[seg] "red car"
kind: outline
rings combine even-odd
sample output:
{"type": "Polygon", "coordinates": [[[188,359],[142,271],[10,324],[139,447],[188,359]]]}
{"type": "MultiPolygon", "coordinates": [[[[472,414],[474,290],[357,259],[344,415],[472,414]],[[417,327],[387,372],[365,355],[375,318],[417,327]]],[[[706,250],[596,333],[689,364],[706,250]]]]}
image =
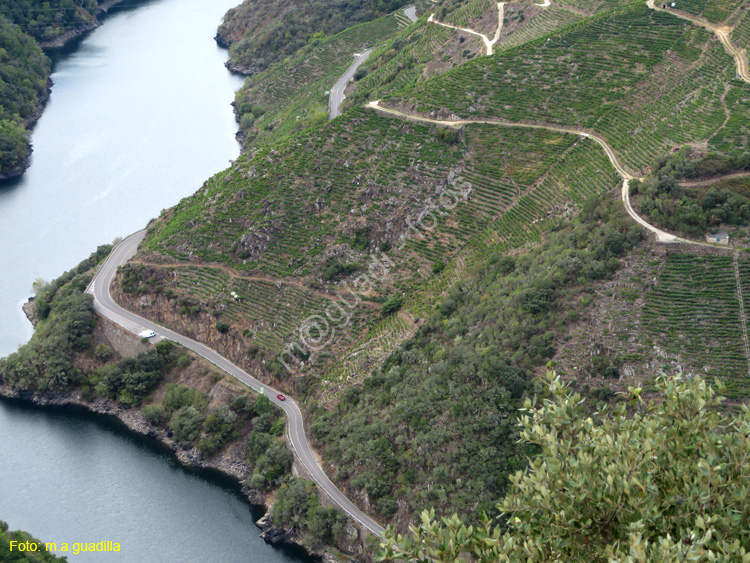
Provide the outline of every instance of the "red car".
{"type": "Polygon", "coordinates": [[[277,394],[277,399],[281,401],[283,401],[285,400],[285,396],[282,394],[277,394]]]}

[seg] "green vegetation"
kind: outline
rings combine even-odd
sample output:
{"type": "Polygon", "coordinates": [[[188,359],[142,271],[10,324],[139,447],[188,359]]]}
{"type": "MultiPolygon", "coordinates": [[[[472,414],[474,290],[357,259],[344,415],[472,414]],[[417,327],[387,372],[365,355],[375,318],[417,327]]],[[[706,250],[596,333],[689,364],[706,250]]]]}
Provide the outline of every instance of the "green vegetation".
{"type": "Polygon", "coordinates": [[[230,44],[231,66],[249,74],[259,72],[296,53],[307,44],[326,36],[334,35],[356,24],[368,21],[398,9],[406,3],[402,0],[360,0],[336,4],[334,9],[330,2],[315,0],[301,4],[255,0],[245,0],[240,6],[228,11],[217,34],[223,43],[230,44]]]}
{"type": "Polygon", "coordinates": [[[680,9],[697,16],[701,16],[712,23],[717,23],[721,22],[730,16],[734,11],[743,6],[743,0],[680,0],[678,7],[680,9]]]}
{"type": "Polygon", "coordinates": [[[47,97],[48,80],[50,71],[49,61],[34,40],[25,34],[17,27],[0,15],[0,176],[20,167],[31,153],[28,135],[26,128],[47,97]]]}
{"type": "Polygon", "coordinates": [[[67,562],[67,557],[61,557],[47,552],[44,548],[44,544],[26,532],[22,531],[9,531],[9,525],[0,519],[0,563],[50,563],[59,562],[63,563],[67,562]],[[34,544],[38,546],[37,551],[20,551],[17,544],[14,544],[14,548],[11,552],[11,541],[34,544]]]}
{"type": "Polygon", "coordinates": [[[245,139],[246,147],[274,141],[299,131],[327,122],[329,99],[325,92],[330,90],[353,61],[353,53],[381,44],[410,22],[401,11],[391,15],[352,27],[332,37],[318,38],[299,50],[295,55],[268,70],[248,77],[235,98],[235,108],[240,120],[240,130],[245,139]]]}
{"type": "Polygon", "coordinates": [[[556,378],[549,377],[551,397],[538,406],[527,400],[520,419],[523,441],[542,450],[526,470],[512,477],[512,486],[498,508],[505,517],[500,523],[489,521],[471,528],[455,517],[436,522],[433,512],[423,512],[421,524],[412,526],[408,538],[387,532],[381,560],[457,562],[542,561],[640,561],[676,563],[680,561],[746,561],[750,550],[746,524],[750,511],[746,498],[750,487],[750,475],[744,462],[749,447],[750,409],[744,405],[738,415],[723,413],[718,392],[699,376],[692,379],[659,379],[658,386],[664,401],[646,404],[640,397],[641,389],[629,388],[629,403],[621,402],[614,408],[599,408],[592,415],[580,396],[556,378]]]}
{"type": "Polygon", "coordinates": [[[19,26],[26,33],[38,41],[43,43],[52,41],[60,36],[73,30],[86,28],[96,21],[95,15],[99,10],[97,0],[0,0],[0,14],[19,26]]]}
{"type": "Polygon", "coordinates": [[[695,162],[688,160],[690,149],[686,148],[671,156],[659,159],[655,162],[647,179],[643,182],[634,181],[631,185],[631,195],[637,195],[637,207],[653,223],[672,231],[700,237],[710,229],[725,225],[746,225],[750,219],[750,201],[747,197],[728,188],[693,188],[681,187],[678,182],[680,178],[702,176],[726,169],[730,170],[750,168],[750,152],[736,159],[727,159],[714,154],[695,162]]]}
{"type": "Polygon", "coordinates": [[[655,155],[662,154],[676,145],[704,140],[731,156],[748,151],[748,138],[737,129],[714,141],[711,137],[737,120],[738,129],[747,123],[747,107],[742,84],[731,80],[735,73],[734,62],[711,33],[667,13],[655,12],[639,2],[579,22],[534,41],[489,57],[481,57],[463,65],[440,77],[414,86],[399,93],[398,101],[417,104],[419,112],[429,112],[447,108],[465,118],[493,117],[513,121],[532,121],[589,128],[603,135],[631,168],[638,170],[651,163],[655,155]],[[731,102],[729,123],[721,100],[726,84],[731,102]]]}
{"type": "Polygon", "coordinates": [[[277,493],[271,513],[271,521],[275,525],[290,529],[297,533],[304,533],[307,541],[314,547],[319,547],[323,545],[333,545],[344,540],[348,518],[343,512],[336,508],[325,508],[320,505],[316,483],[299,478],[290,478],[282,484],[277,493]]]}
{"type": "Polygon", "coordinates": [[[699,370],[709,375],[726,377],[727,392],[730,397],[746,396],[749,389],[748,361],[742,342],[742,323],[732,256],[725,254],[717,256],[697,256],[686,254],[668,255],[654,288],[646,296],[642,316],[642,323],[649,340],[646,344],[657,346],[670,357],[680,359],[679,363],[695,371],[699,370]]]}
{"type": "Polygon", "coordinates": [[[93,302],[92,296],[83,292],[91,280],[90,269],[109,254],[111,247],[103,245],[88,259],[50,284],[38,285],[36,305],[40,321],[30,342],[6,358],[0,360],[0,381],[25,389],[52,390],[68,389],[83,382],[84,375],[75,365],[74,359],[77,353],[89,350],[94,323],[93,302]]]}
{"type": "MultiPolygon", "coordinates": [[[[485,57],[478,40],[421,19],[408,27],[401,13],[376,18],[393,6],[354,2],[338,12],[315,1],[301,7],[250,0],[229,16],[221,35],[233,44],[234,63],[254,73],[234,100],[249,151],[152,224],[137,263],[122,268],[119,296],[124,304],[196,338],[204,338],[234,361],[304,400],[313,438],[333,479],[353,500],[401,530],[425,508],[461,517],[442,531],[426,516],[415,540],[399,539],[406,550],[423,549],[433,533],[453,533],[457,552],[445,544],[420,557],[457,562],[484,533],[504,541],[484,543],[487,561],[531,559],[606,560],[624,550],[636,560],[669,560],[669,551],[710,549],[726,554],[735,525],[731,515],[745,488],[731,448],[724,459],[713,436],[702,445],[683,431],[689,417],[670,411],[675,401],[714,404],[702,382],[660,384],[668,399],[648,408],[632,393],[631,411],[617,393],[647,364],[726,377],[731,398],[747,396],[748,366],[738,292],[750,304],[750,258],[669,252],[662,261],[621,207],[619,177],[599,144],[579,134],[488,124],[446,128],[382,116],[360,106],[369,99],[441,119],[459,117],[553,124],[601,133],[631,170],[652,169],[645,181],[632,184],[633,199],[652,220],[689,234],[724,224],[743,224],[750,216],[747,188],[725,183],[713,189],[679,187],[680,182],[748,168],[750,98],[734,74],[734,63],[712,33],[670,15],[618,0],[563,0],[546,9],[529,3],[505,5],[504,29],[493,56],[485,57]],[[548,391],[534,374],[564,364],[561,375],[598,402],[619,402],[614,410],[586,407],[560,381],[552,382],[552,399],[525,414],[523,431],[514,421],[518,408],[548,391]],[[376,48],[357,74],[342,117],[327,123],[325,94],[363,46],[376,48]],[[718,478],[740,483],[738,494],[716,492],[696,505],[689,486],[705,496],[701,459],[718,478]],[[304,338],[326,344],[321,349],[284,351],[304,338]],[[281,363],[284,353],[300,361],[288,372],[281,363]],[[687,476],[676,496],[677,471],[687,476]],[[628,314],[607,307],[620,300],[628,314]]],[[[78,325],[64,327],[70,349],[95,367],[85,372],[72,369],[65,385],[141,407],[145,417],[181,445],[208,457],[237,447],[237,436],[246,436],[247,485],[263,492],[278,489],[271,519],[319,544],[343,540],[345,519],[335,511],[321,508],[313,485],[289,477],[294,457],[283,442],[284,421],[265,396],[221,400],[212,390],[218,379],[175,348],[120,361],[110,349],[91,344],[86,304],[72,303],[78,325]],[[198,389],[183,385],[194,377],[211,380],[198,389]]],[[[434,5],[439,19],[492,34],[497,24],[497,3],[472,0],[434,5]]],[[[0,365],[0,376],[17,384],[52,388],[45,364],[36,379],[21,380],[33,356],[23,350],[0,365]]],[[[44,327],[51,326],[74,278],[37,298],[44,327]]],[[[696,431],[733,430],[708,407],[697,413],[696,431]]],[[[731,0],[700,5],[702,17],[718,18],[731,0]]],[[[744,14],[737,12],[735,36],[743,37],[744,14]]]]}
{"type": "Polygon", "coordinates": [[[180,353],[179,347],[168,341],[162,341],[154,349],[139,354],[132,358],[124,358],[117,363],[106,364],[94,372],[81,377],[80,381],[84,387],[89,387],[95,388],[98,395],[116,400],[127,407],[138,406],[141,402],[162,380],[166,374],[176,363],[177,358],[180,353]]]}
{"type": "MultiPolygon", "coordinates": [[[[337,468],[336,479],[357,499],[365,495],[383,518],[392,519],[398,510],[397,498],[409,503],[400,512],[401,519],[433,505],[441,513],[455,510],[468,519],[490,509],[507,486],[509,475],[524,466],[530,450],[518,447],[515,425],[510,414],[520,406],[525,396],[535,393],[528,371],[547,362],[567,332],[564,312],[574,311],[577,296],[594,281],[610,277],[619,267],[619,260],[642,239],[639,229],[630,225],[618,203],[603,203],[595,198],[585,204],[580,219],[562,223],[536,248],[515,258],[496,252],[476,272],[457,283],[416,332],[359,386],[347,387],[334,410],[319,409],[310,428],[311,436],[325,445],[325,459],[337,468]],[[429,448],[430,456],[416,454],[429,448]]],[[[595,367],[614,379],[620,377],[610,359],[597,358],[595,367]]]]}

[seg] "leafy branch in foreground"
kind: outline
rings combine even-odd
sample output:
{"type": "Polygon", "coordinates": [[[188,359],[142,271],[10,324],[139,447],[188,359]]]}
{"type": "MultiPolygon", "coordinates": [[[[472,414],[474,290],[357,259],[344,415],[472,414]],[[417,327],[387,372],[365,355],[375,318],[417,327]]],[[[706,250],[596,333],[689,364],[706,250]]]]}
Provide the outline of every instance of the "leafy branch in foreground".
{"type": "Polygon", "coordinates": [[[542,453],[512,479],[513,486],[498,507],[508,522],[502,526],[485,519],[479,526],[467,526],[456,516],[436,521],[434,511],[422,513],[421,524],[410,527],[410,536],[397,535],[390,527],[379,559],[423,562],[492,561],[618,561],[627,562],[750,561],[750,504],[746,501],[750,488],[750,471],[746,467],[750,451],[750,410],[744,405],[738,415],[721,411],[722,396],[702,378],[660,378],[658,384],[664,401],[646,404],[640,397],[641,389],[629,388],[630,398],[611,409],[607,405],[590,415],[583,399],[553,374],[549,375],[551,397],[535,408],[528,400],[520,418],[522,440],[541,446],[542,453]]]}

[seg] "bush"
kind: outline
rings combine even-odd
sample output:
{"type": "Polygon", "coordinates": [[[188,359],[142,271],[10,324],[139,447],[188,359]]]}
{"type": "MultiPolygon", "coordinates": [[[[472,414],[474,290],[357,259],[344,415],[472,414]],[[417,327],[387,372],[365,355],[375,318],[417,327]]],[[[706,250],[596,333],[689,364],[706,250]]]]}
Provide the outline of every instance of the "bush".
{"type": "Polygon", "coordinates": [[[115,352],[112,347],[103,343],[99,343],[94,352],[94,357],[98,360],[104,362],[110,359],[115,352]]]}
{"type": "Polygon", "coordinates": [[[183,406],[173,415],[170,421],[170,426],[174,432],[175,439],[181,442],[193,442],[198,438],[204,419],[203,415],[193,406],[183,406]]]}
{"type": "Polygon", "coordinates": [[[171,384],[168,384],[166,394],[163,403],[164,407],[169,411],[174,411],[186,406],[191,406],[199,411],[203,411],[206,407],[208,403],[207,397],[200,391],[186,386],[171,384]]]}
{"type": "Polygon", "coordinates": [[[395,296],[386,300],[381,309],[381,314],[384,316],[397,312],[402,306],[402,301],[400,297],[395,296]]]}
{"type": "Polygon", "coordinates": [[[143,409],[143,414],[146,419],[151,422],[157,424],[164,424],[170,419],[169,415],[162,405],[157,403],[157,404],[146,405],[143,409]]]}
{"type": "Polygon", "coordinates": [[[551,374],[549,387],[550,398],[535,406],[529,400],[521,414],[523,440],[542,449],[540,456],[513,480],[512,488],[497,507],[506,516],[502,530],[489,521],[468,529],[457,516],[436,523],[433,511],[422,513],[421,524],[412,526],[408,538],[388,531],[381,556],[388,560],[413,560],[441,545],[440,561],[458,561],[462,553],[473,553],[483,561],[645,561],[662,563],[684,561],[734,561],[749,548],[745,523],[750,516],[746,495],[750,485],[750,471],[745,463],[750,429],[750,410],[744,407],[738,415],[727,411],[716,391],[704,379],[660,378],[657,383],[662,401],[647,404],[640,398],[641,388],[628,388],[629,400],[592,412],[579,395],[551,374]]]}

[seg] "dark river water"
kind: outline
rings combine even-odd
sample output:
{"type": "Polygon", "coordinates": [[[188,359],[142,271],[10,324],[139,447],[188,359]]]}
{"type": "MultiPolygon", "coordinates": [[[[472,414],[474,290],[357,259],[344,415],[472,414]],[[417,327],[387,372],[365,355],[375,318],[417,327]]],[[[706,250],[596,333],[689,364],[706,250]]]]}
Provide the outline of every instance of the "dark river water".
{"type": "MultiPolygon", "coordinates": [[[[0,186],[0,288],[0,357],[11,353],[31,336],[32,329],[20,310],[36,278],[53,279],[90,254],[97,246],[140,229],[163,209],[195,191],[208,177],[224,168],[240,153],[234,138],[236,127],[230,104],[242,80],[225,69],[226,54],[212,39],[224,13],[240,0],[154,0],[114,12],[100,28],[55,57],[52,97],[32,136],[34,149],[32,166],[21,179],[0,186]]],[[[188,562],[285,562],[306,560],[295,554],[265,546],[253,524],[257,516],[232,485],[214,476],[192,473],[179,467],[168,453],[107,419],[68,409],[43,410],[16,402],[0,401],[0,518],[49,542],[119,542],[122,552],[69,556],[69,561],[188,562]]]]}

